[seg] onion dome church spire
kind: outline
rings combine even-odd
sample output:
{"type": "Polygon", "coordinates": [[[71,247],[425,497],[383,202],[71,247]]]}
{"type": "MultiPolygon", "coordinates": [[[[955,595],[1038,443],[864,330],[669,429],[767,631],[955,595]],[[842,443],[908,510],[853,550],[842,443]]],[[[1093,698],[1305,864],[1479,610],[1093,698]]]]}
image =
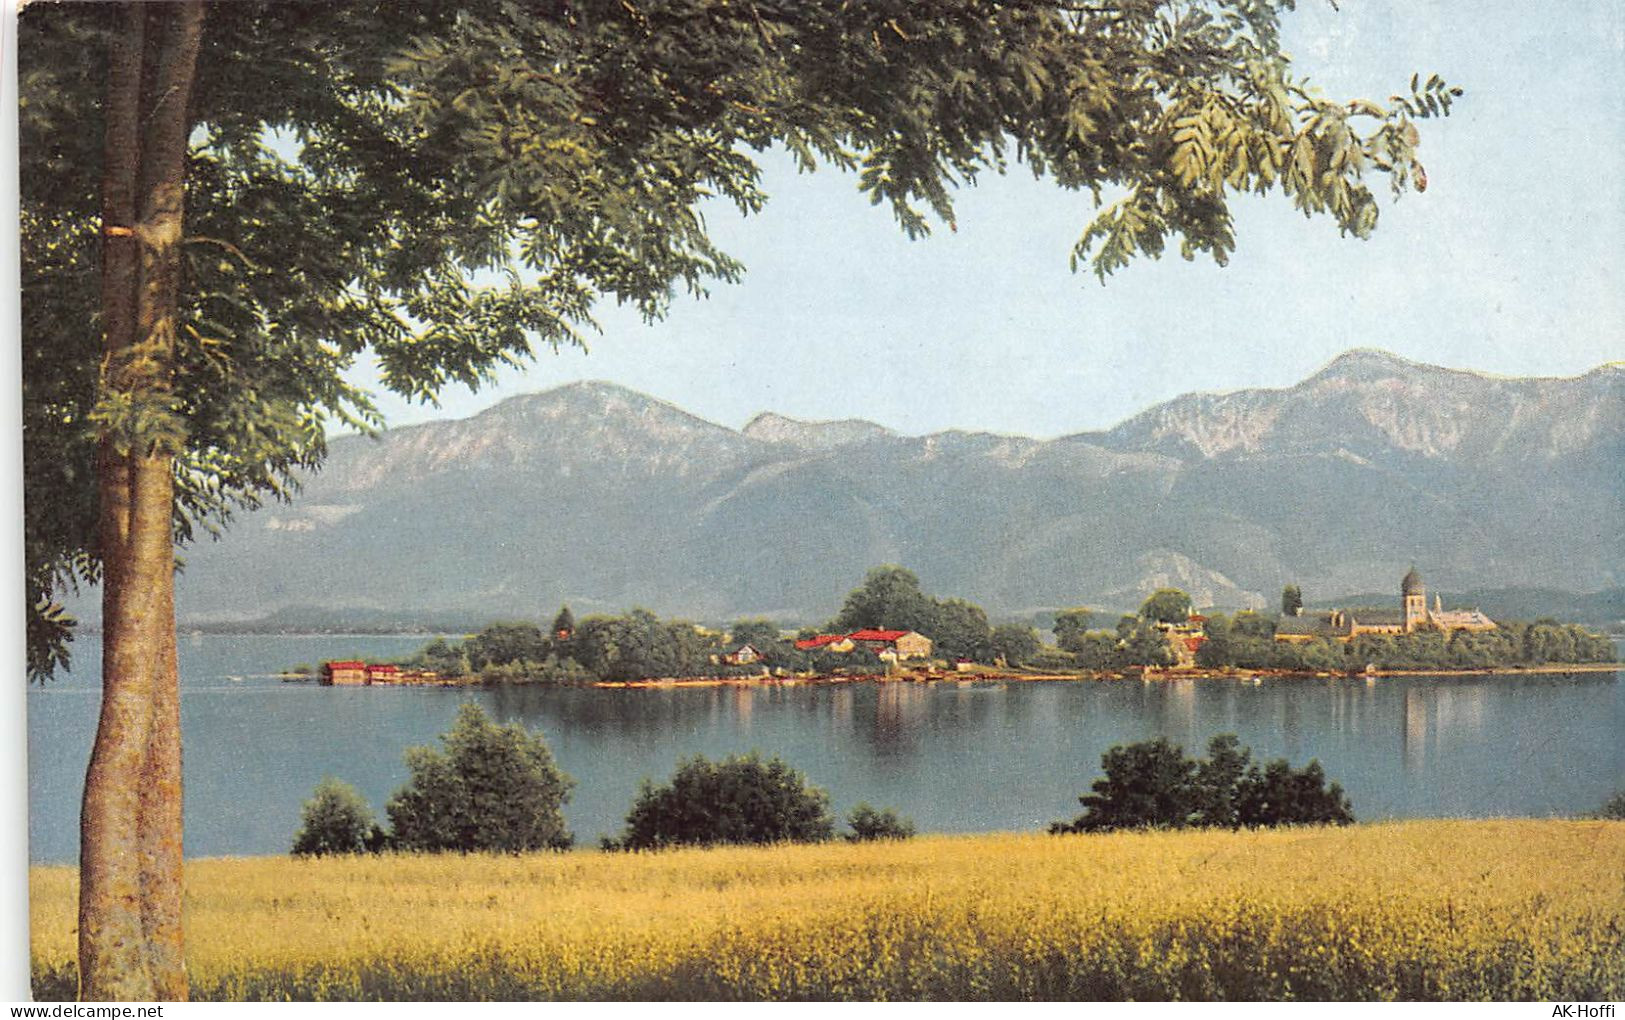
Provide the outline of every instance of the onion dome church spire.
{"type": "Polygon", "coordinates": [[[1421,576],[1413,564],[1402,580],[1402,595],[1406,596],[1424,593],[1425,587],[1421,576]]]}
{"type": "Polygon", "coordinates": [[[1425,586],[1414,564],[1402,580],[1402,602],[1404,626],[1404,633],[1412,633],[1429,622],[1425,594],[1425,586]]]}

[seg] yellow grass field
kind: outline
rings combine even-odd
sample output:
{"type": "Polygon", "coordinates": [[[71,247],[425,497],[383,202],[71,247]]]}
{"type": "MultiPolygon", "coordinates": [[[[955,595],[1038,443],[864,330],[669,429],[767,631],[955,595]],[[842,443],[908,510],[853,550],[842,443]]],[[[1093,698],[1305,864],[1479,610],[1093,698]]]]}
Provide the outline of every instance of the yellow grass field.
{"type": "MultiPolygon", "coordinates": [[[[189,966],[196,999],[1369,999],[1614,1000],[1625,998],[1625,821],[1413,821],[1328,829],[1075,836],[1015,835],[921,838],[902,843],[681,851],[649,855],[582,853],[524,856],[209,859],[189,862],[189,966]]],[[[75,876],[70,868],[48,866],[31,873],[35,993],[42,998],[72,996],[75,876]]]]}

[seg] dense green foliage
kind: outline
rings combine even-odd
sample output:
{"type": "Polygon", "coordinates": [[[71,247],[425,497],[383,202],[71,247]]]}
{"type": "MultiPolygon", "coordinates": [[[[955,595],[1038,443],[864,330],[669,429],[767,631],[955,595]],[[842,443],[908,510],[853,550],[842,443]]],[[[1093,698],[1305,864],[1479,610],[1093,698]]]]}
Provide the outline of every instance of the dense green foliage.
{"type": "Polygon", "coordinates": [[[1360,634],[1346,643],[1319,637],[1288,642],[1275,640],[1275,622],[1262,614],[1242,612],[1228,619],[1223,614],[1211,614],[1204,626],[1208,640],[1196,654],[1199,666],[1327,672],[1358,671],[1368,667],[1391,670],[1476,669],[1513,666],[1615,662],[1618,653],[1610,639],[1580,626],[1544,619],[1532,623],[1504,621],[1494,630],[1477,632],[1461,630],[1448,633],[1428,628],[1401,635],[1360,634]]]}
{"type": "Polygon", "coordinates": [[[574,639],[573,656],[588,672],[609,681],[626,681],[654,677],[675,677],[701,675],[715,669],[711,658],[720,648],[714,636],[701,635],[693,625],[679,621],[665,622],[646,610],[635,609],[622,616],[590,616],[579,622],[574,639]]]}
{"type": "Polygon", "coordinates": [[[788,643],[782,639],[778,625],[767,619],[747,619],[736,621],[729,630],[728,646],[731,650],[747,644],[764,654],[788,643]]]}
{"type": "Polygon", "coordinates": [[[463,676],[473,671],[463,652],[462,643],[454,645],[443,638],[436,638],[403,664],[411,667],[433,671],[442,676],[463,676]]]}
{"type": "Polygon", "coordinates": [[[843,837],[850,842],[864,842],[878,840],[896,840],[912,838],[917,832],[912,820],[900,817],[893,808],[877,809],[866,802],[859,802],[847,816],[846,823],[850,831],[843,837]]]}
{"type": "Polygon", "coordinates": [[[528,623],[497,623],[489,626],[463,643],[462,652],[470,669],[476,673],[490,666],[521,662],[540,662],[553,653],[553,636],[544,634],[538,626],[528,623]]]}
{"type": "Polygon", "coordinates": [[[1283,589],[1281,598],[1282,616],[1296,616],[1303,607],[1303,599],[1301,590],[1297,584],[1288,584],[1283,589]]]}
{"type": "Polygon", "coordinates": [[[489,851],[512,852],[568,848],[573,840],[561,813],[574,781],[557,766],[545,741],[517,724],[494,724],[476,704],[464,703],[451,730],[440,737],[445,748],[413,747],[404,756],[412,779],[387,802],[392,844],[401,849],[425,851],[489,851]]]}
{"type": "Polygon", "coordinates": [[[922,590],[919,579],[912,571],[900,566],[889,565],[871,568],[861,583],[847,595],[840,611],[830,625],[830,631],[843,633],[859,629],[892,629],[916,631],[934,639],[931,631],[936,628],[939,603],[922,590]]]}
{"type": "Polygon", "coordinates": [[[447,676],[473,675],[490,684],[554,683],[583,684],[604,680],[625,681],[656,677],[711,676],[761,670],[720,666],[715,659],[724,650],[717,634],[706,633],[683,621],[663,621],[644,609],[635,609],[622,616],[591,616],[577,624],[564,609],[555,620],[554,630],[545,633],[534,623],[496,623],[456,645],[437,637],[404,665],[433,670],[447,676]],[[566,630],[571,636],[558,638],[559,630],[566,630]],[[561,619],[570,625],[566,628],[558,626],[561,619]]]}
{"type": "Polygon", "coordinates": [[[1055,613],[1052,631],[1055,636],[1057,645],[1062,651],[1077,652],[1082,650],[1086,642],[1086,635],[1095,614],[1087,608],[1073,608],[1055,613]]]}
{"type": "Polygon", "coordinates": [[[819,675],[877,675],[887,672],[887,663],[879,658],[878,654],[871,648],[860,646],[848,652],[817,652],[805,659],[808,669],[819,675]]]}
{"type": "Polygon", "coordinates": [[[361,853],[375,848],[382,840],[370,807],[360,793],[353,786],[332,777],[323,779],[316,787],[312,797],[303,807],[301,827],[294,839],[292,853],[296,856],[361,853]]]}
{"type": "Polygon", "coordinates": [[[1323,769],[1315,760],[1299,771],[1280,758],[1261,767],[1251,761],[1251,750],[1240,747],[1234,735],[1223,734],[1210,741],[1207,758],[1193,760],[1164,738],[1111,748],[1101,757],[1104,777],[1092,783],[1092,792],[1079,798],[1085,811],[1070,822],[1052,823],[1051,833],[1105,832],[1119,829],[1211,827],[1223,828],[1262,827],[1298,824],[1351,824],[1355,818],[1339,783],[1327,785],[1323,769]]]}
{"type": "Polygon", "coordinates": [[[624,831],[619,840],[605,843],[608,848],[640,850],[689,845],[754,844],[819,842],[832,838],[835,829],[826,792],[809,784],[804,776],[777,757],[765,760],[753,753],[712,762],[698,755],[681,763],[668,783],[657,787],[646,779],[627,817],[624,831]]]}
{"type": "Polygon", "coordinates": [[[1041,650],[1041,644],[1037,631],[1029,625],[1015,624],[999,624],[993,628],[990,640],[992,655],[995,659],[1002,659],[1011,667],[1022,666],[1031,661],[1041,650]]]}
{"type": "Polygon", "coordinates": [[[576,685],[589,685],[602,679],[572,658],[550,653],[540,661],[529,659],[489,665],[477,672],[478,679],[486,685],[499,686],[533,684],[576,685]]]}
{"type": "MultiPolygon", "coordinates": [[[[1140,667],[1166,667],[1175,661],[1166,636],[1151,619],[1135,616],[1123,616],[1118,620],[1115,630],[1085,630],[1078,622],[1058,623],[1059,647],[1064,658],[1054,663],[1094,672],[1107,672],[1140,667]]],[[[1083,621],[1087,620],[1091,614],[1083,612],[1083,621]]]]}
{"type": "MultiPolygon", "coordinates": [[[[994,646],[994,632],[982,607],[959,598],[938,599],[924,592],[917,575],[901,566],[881,566],[870,570],[861,584],[847,595],[841,610],[827,628],[833,632],[847,632],[866,628],[916,631],[933,641],[933,655],[988,662],[1001,652],[994,646]]],[[[1013,633],[1006,633],[1006,641],[1014,640],[1013,633]]]]}
{"type": "Polygon", "coordinates": [[[1153,592],[1143,603],[1138,613],[1141,617],[1151,621],[1172,624],[1185,622],[1190,614],[1192,603],[1190,596],[1182,590],[1175,588],[1162,588],[1153,592]]]}

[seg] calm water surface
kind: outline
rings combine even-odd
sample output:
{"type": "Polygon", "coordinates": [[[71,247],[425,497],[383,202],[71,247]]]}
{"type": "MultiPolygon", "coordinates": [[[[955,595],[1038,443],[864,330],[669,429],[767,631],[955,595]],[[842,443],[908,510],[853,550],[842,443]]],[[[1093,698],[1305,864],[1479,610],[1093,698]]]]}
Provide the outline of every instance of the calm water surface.
{"type": "MultiPolygon", "coordinates": [[[[911,815],[922,830],[954,832],[1033,829],[1077,813],[1076,798],[1097,775],[1100,754],[1114,744],[1163,735],[1196,751],[1214,734],[1233,731],[1260,756],[1319,761],[1348,791],[1358,818],[1575,814],[1594,809],[1625,781],[1625,687],[1619,672],[1568,676],[1170,682],[898,684],[661,690],[332,688],[280,682],[273,674],[296,663],[343,657],[395,657],[416,649],[423,637],[207,636],[181,639],[187,852],[195,857],[286,852],[305,800],[320,779],[331,774],[355,784],[377,808],[407,779],[402,750],[436,740],[465,699],[542,732],[577,786],[565,813],[580,842],[618,831],[642,777],[668,777],[680,757],[758,750],[782,756],[830,792],[839,816],[861,799],[911,815]]],[[[90,637],[75,646],[77,671],[28,692],[30,855],[34,861],[70,861],[76,857],[78,804],[98,709],[98,647],[90,637]]]]}

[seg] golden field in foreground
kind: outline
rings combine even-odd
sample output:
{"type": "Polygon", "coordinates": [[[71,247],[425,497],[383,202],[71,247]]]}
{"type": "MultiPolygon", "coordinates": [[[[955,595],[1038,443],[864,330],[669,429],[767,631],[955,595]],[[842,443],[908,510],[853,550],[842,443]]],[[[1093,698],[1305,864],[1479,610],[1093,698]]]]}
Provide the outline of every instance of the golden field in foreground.
{"type": "MultiPolygon", "coordinates": [[[[657,854],[568,853],[525,856],[393,856],[308,860],[265,858],[195,860],[187,863],[189,965],[195,999],[306,999],[1389,999],[1604,1000],[1625,998],[1625,821],[1451,820],[1276,831],[926,837],[900,843],[677,851],[657,854]]],[[[40,867],[31,872],[34,975],[40,998],[72,996],[76,875],[68,867],[40,867]]]]}

